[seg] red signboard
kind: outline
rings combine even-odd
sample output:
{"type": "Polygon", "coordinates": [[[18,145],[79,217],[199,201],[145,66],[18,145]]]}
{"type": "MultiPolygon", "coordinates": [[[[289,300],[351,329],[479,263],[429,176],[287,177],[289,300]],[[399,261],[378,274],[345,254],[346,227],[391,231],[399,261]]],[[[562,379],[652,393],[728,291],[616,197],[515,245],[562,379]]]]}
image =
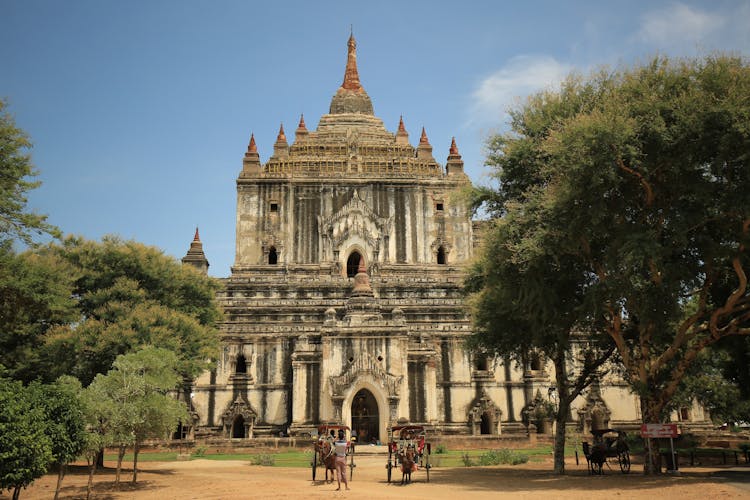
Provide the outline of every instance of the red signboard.
{"type": "Polygon", "coordinates": [[[677,428],[677,424],[641,424],[641,437],[648,438],[676,438],[678,435],[677,428]]]}

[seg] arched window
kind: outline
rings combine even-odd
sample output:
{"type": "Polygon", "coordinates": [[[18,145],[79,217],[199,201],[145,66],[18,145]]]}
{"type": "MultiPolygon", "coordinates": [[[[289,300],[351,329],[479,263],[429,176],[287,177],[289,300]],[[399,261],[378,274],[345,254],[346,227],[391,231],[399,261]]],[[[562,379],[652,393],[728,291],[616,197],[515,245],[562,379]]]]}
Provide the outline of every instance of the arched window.
{"type": "Polygon", "coordinates": [[[535,353],[531,355],[530,364],[530,369],[533,371],[538,371],[542,370],[543,366],[543,361],[540,355],[535,353]]]}
{"type": "Polygon", "coordinates": [[[278,258],[277,252],[274,246],[269,249],[268,256],[268,264],[273,265],[277,264],[278,258]]]}
{"type": "Polygon", "coordinates": [[[440,246],[437,251],[437,262],[440,266],[446,264],[446,257],[444,247],[440,246]]]}
{"type": "Polygon", "coordinates": [[[244,355],[242,354],[238,354],[236,362],[235,373],[240,374],[246,374],[247,372],[246,360],[244,355]]]}
{"type": "Polygon", "coordinates": [[[350,254],[347,260],[347,268],[346,266],[347,277],[354,277],[357,273],[361,257],[360,252],[355,251],[350,254]]]}

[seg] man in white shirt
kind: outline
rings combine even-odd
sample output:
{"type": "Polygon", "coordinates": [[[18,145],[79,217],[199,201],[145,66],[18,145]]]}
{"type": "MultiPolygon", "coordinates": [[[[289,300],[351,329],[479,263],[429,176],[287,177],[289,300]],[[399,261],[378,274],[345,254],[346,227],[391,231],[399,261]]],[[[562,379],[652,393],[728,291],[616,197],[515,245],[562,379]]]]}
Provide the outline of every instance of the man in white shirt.
{"type": "Polygon", "coordinates": [[[346,469],[346,458],[349,447],[349,442],[346,442],[344,430],[341,428],[338,432],[338,438],[334,443],[334,451],[336,455],[335,462],[337,473],[338,486],[337,491],[340,490],[341,482],[342,478],[345,485],[345,489],[349,491],[346,469]]]}

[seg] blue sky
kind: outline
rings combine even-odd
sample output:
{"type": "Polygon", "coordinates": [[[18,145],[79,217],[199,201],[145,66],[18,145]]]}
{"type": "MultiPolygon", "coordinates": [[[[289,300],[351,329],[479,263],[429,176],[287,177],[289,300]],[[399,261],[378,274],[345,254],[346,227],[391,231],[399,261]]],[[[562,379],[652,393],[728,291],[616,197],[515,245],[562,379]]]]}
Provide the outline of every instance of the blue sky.
{"type": "Polygon", "coordinates": [[[350,25],[357,40],[360,78],[386,128],[395,132],[401,114],[414,145],[424,125],[438,161],[444,163],[454,135],[473,182],[486,182],[483,147],[488,134],[506,129],[506,109],[533,91],[555,86],[569,71],[587,72],[602,65],[615,67],[645,62],[655,55],[702,56],[719,50],[750,57],[750,0],[724,1],[435,1],[295,1],[277,2],[168,0],[82,1],[0,0],[0,95],[9,100],[9,110],[34,141],[32,156],[44,185],[32,193],[28,204],[66,232],[96,239],[110,233],[159,247],[179,259],[186,253],[197,224],[213,276],[228,276],[234,259],[236,180],[251,131],[255,135],[263,162],[271,154],[280,122],[284,124],[290,141],[302,112],[309,130],[315,127],[343,78],[350,25]]]}

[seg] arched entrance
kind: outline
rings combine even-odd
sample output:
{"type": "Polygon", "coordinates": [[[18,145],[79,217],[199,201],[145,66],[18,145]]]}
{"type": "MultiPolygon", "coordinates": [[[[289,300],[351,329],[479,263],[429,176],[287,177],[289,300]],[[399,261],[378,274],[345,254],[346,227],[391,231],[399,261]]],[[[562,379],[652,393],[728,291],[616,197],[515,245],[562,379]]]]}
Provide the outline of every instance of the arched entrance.
{"type": "Polygon", "coordinates": [[[231,437],[234,438],[245,438],[245,422],[244,418],[239,414],[235,419],[232,426],[231,437]]]}
{"type": "Polygon", "coordinates": [[[361,254],[357,251],[353,251],[349,256],[347,260],[347,267],[346,265],[347,277],[353,278],[357,274],[360,262],[361,254]]]}
{"type": "Polygon", "coordinates": [[[480,434],[485,435],[492,434],[492,425],[493,427],[492,417],[486,412],[481,415],[480,426],[480,434]]]}
{"type": "Polygon", "coordinates": [[[353,434],[356,433],[358,443],[365,443],[376,442],[380,440],[379,431],[379,417],[377,401],[372,393],[366,389],[360,389],[352,400],[351,412],[352,424],[351,426],[353,434]]]}

